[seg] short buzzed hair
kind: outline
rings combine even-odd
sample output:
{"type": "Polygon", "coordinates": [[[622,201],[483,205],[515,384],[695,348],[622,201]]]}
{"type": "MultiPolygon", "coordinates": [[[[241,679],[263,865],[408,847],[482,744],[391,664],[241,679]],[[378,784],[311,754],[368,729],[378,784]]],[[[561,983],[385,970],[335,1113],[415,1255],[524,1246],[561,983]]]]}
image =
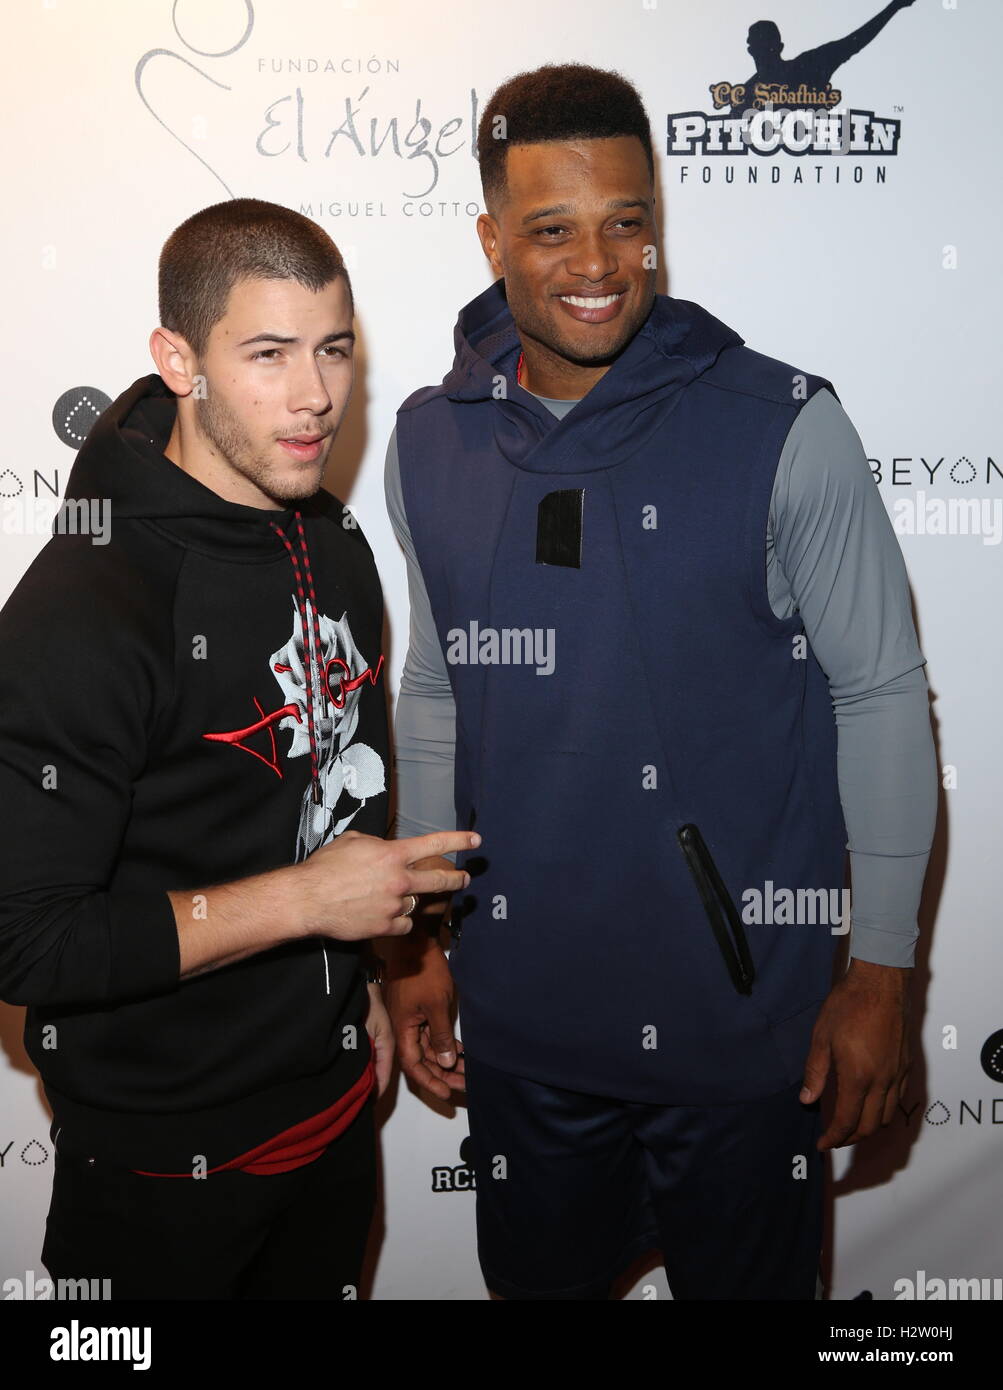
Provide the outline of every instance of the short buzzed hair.
{"type": "Polygon", "coordinates": [[[231,291],[240,279],[255,278],[294,280],[317,293],[340,275],[344,277],[353,314],[354,306],[351,284],[341,253],[326,232],[308,217],[276,204],[251,198],[237,198],[201,209],[176,228],[164,245],[159,260],[158,280],[160,325],[182,336],[198,356],[204,355],[213,326],[224,316],[231,291]]]}

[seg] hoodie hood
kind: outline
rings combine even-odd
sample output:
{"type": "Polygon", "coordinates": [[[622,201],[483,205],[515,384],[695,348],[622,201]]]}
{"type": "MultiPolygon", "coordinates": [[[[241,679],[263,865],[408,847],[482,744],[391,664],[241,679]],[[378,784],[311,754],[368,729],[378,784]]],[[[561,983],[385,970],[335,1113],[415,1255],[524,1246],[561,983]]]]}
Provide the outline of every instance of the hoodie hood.
{"type": "MultiPolygon", "coordinates": [[[[581,401],[582,415],[591,414],[616,400],[634,400],[674,380],[683,385],[707,371],[727,347],[740,347],[746,341],[697,303],[656,294],[650,314],[604,376],[581,401]],[[600,389],[607,380],[612,383],[605,393],[600,389]]],[[[503,278],[461,308],[453,333],[454,366],[442,381],[451,400],[484,400],[495,394],[499,372],[513,379],[522,344],[505,295],[503,278]]]]}
{"type": "Polygon", "coordinates": [[[538,398],[518,385],[515,374],[522,345],[506,299],[504,281],[499,280],[461,309],[454,332],[455,362],[440,387],[414,394],[405,408],[419,406],[431,395],[443,395],[458,403],[492,402],[494,447],[515,467],[546,473],[580,473],[613,467],[633,455],[664,422],[664,411],[651,408],[709,371],[724,351],[745,345],[740,335],[695,303],[657,294],[648,318],[601,379],[559,421],[538,398]],[[499,376],[506,380],[505,392],[498,393],[499,376]]]}
{"type": "Polygon", "coordinates": [[[157,373],[139,379],[104,411],[90,429],[72,467],[65,493],[66,499],[97,499],[107,506],[113,526],[116,519],[140,519],[154,522],[181,544],[190,545],[220,558],[240,560],[276,558],[282,553],[282,541],[271,522],[286,530],[295,524],[297,510],[305,516],[314,510],[321,493],[285,509],[262,509],[227,501],[170,460],[164,453],[176,418],[176,398],[157,373]]]}
{"type": "Polygon", "coordinates": [[[324,489],[286,509],[262,509],[227,501],[176,465],[164,454],[176,417],[176,398],[157,373],[138,380],[106,409],[94,423],[78,453],[67,484],[65,499],[95,499],[108,510],[111,527],[124,520],[144,521],[181,546],[218,559],[247,562],[288,559],[292,571],[285,571],[297,608],[302,638],[313,803],[322,803],[317,725],[321,684],[326,669],[317,598],[307,537],[307,519],[327,515],[335,501],[324,489]]]}

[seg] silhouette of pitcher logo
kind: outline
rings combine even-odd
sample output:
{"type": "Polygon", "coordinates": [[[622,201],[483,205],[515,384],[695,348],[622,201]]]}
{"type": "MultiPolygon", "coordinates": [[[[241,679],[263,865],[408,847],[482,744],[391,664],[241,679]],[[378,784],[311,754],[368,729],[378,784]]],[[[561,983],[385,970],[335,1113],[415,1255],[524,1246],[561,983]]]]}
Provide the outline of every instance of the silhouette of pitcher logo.
{"type": "MultiPolygon", "coordinates": [[[[897,12],[911,6],[914,0],[893,0],[882,11],[848,35],[803,51],[789,61],[783,55],[784,45],[778,25],[772,20],[757,20],[747,31],[747,49],[757,68],[746,82],[717,81],[709,85],[713,111],[688,110],[671,113],[666,118],[666,155],[688,158],[695,155],[726,157],[794,155],[886,157],[897,155],[901,129],[900,119],[844,106],[842,90],[832,86],[833,73],[874,39],[897,12]]],[[[771,171],[773,183],[781,177],[776,167],[771,171]]],[[[734,182],[734,173],[726,171],[726,182],[734,182]]],[[[711,171],[703,169],[703,182],[707,182],[711,171]]],[[[839,167],[834,168],[834,181],[839,182],[839,167]]],[[[686,179],[686,168],[680,170],[680,180],[686,179]]]]}
{"type": "Polygon", "coordinates": [[[710,90],[716,111],[729,105],[731,115],[743,115],[750,110],[832,107],[841,100],[841,92],[830,85],[833,73],[874,39],[896,12],[911,5],[914,0],[893,0],[879,14],[847,36],[804,51],[789,62],[781,56],[784,45],[777,25],[772,19],[753,22],[748,32],[747,49],[756,64],[756,71],[747,82],[735,85],[724,82],[712,84],[710,90]]]}

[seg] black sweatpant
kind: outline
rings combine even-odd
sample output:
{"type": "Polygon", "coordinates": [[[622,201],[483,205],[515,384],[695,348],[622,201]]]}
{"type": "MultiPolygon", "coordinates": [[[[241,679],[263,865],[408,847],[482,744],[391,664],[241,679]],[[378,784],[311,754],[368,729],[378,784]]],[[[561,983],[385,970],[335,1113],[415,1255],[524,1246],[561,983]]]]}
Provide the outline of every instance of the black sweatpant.
{"type": "Polygon", "coordinates": [[[212,1174],[203,1179],[145,1176],[57,1149],[52,1195],[41,1259],[52,1278],[110,1280],[111,1299],[356,1299],[360,1272],[375,1201],[375,1137],[372,1096],[352,1123],[315,1161],[283,1174],[257,1175],[237,1171],[212,1174]]]}

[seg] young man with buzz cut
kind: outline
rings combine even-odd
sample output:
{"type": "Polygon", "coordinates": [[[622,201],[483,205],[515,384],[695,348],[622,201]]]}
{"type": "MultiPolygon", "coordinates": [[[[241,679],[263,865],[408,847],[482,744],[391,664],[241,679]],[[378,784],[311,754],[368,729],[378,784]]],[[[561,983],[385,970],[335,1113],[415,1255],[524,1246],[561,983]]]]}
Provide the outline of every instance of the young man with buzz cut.
{"type": "Polygon", "coordinates": [[[448,963],[437,934],[449,898],[422,900],[413,934],[382,946],[390,965],[388,1003],[405,1072],[440,1099],[467,1089],[481,1268],[494,1295],[519,1299],[607,1299],[634,1256],[660,1248],[675,1299],[812,1299],[820,1295],[823,1151],[871,1136],[892,1118],[910,1061],[908,995],[921,890],[935,823],[937,778],[926,685],[902,557],[857,436],[828,379],[759,353],[701,305],[656,293],[658,233],[650,125],[637,91],[617,73],[563,64],[517,75],[494,93],[479,123],[478,150],[486,210],[476,227],[496,282],[459,311],[453,369],[403,403],[387,457],[387,506],[408,561],[412,629],[397,710],[399,833],[474,826],[484,835],[469,894],[455,905],[448,963]],[[542,673],[531,657],[498,659],[504,634],[546,635],[551,660],[542,673]],[[848,968],[836,953],[850,924],[824,909],[840,899],[849,848],[854,916],[848,968]],[[834,1117],[821,1134],[819,1099],[828,1081],[835,1089],[834,1117]],[[450,1014],[456,976],[464,1052],[458,1050],[450,1014]],[[777,901],[822,905],[821,912],[775,911],[777,901]]]}
{"type": "Polygon", "coordinates": [[[53,1109],[54,1182],[41,1259],[53,1278],[101,1278],[114,1299],[356,1298],[376,1185],[373,1098],[388,1080],[393,1042],[377,984],[367,984],[363,940],[409,932],[418,894],[460,889],[468,878],[446,859],[424,870],[414,864],[480,843],[465,832],[386,842],[390,755],[383,681],[382,594],[370,548],[350,512],[320,484],[353,384],[353,296],[342,257],[325,232],[300,214],[260,200],[238,199],[198,211],[172,233],[159,258],[160,322],[149,342],[158,373],[140,378],[94,422],[69,475],[66,506],[91,500],[110,509],[110,535],[93,538],[61,527],[30,565],[0,613],[0,998],[27,1006],[25,1044],[53,1109]]]}

